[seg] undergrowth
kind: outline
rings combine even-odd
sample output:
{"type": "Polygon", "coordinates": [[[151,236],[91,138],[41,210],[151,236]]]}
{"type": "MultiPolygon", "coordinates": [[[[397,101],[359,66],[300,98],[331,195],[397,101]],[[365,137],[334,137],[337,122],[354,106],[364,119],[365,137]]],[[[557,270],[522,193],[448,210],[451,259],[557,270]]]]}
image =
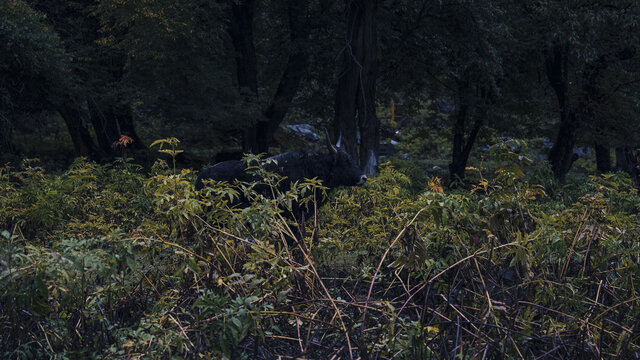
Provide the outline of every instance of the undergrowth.
{"type": "MultiPolygon", "coordinates": [[[[264,180],[259,186],[271,189],[271,197],[256,189],[257,183],[211,183],[198,194],[194,189],[195,172],[176,169],[172,162],[157,161],[149,175],[126,159],[102,166],[79,159],[60,176],[50,176],[33,160],[0,169],[0,354],[6,359],[54,358],[266,358],[454,359],[613,358],[628,359],[640,356],[640,241],[640,200],[629,179],[623,174],[592,175],[587,182],[562,186],[548,180],[543,169],[533,169],[524,143],[510,140],[492,147],[487,155],[496,169],[469,168],[474,185],[468,190],[447,191],[437,178],[424,179],[425,187],[417,191],[410,178],[387,163],[365,187],[335,190],[329,195],[316,179],[294,184],[285,192],[275,185],[285,180],[257,165],[251,169],[264,180]],[[292,220],[292,209],[297,203],[307,207],[309,215],[302,226],[292,220]],[[239,197],[246,200],[248,207],[237,206],[239,197]],[[322,207],[314,200],[329,196],[322,207]]],[[[157,141],[173,159],[179,153],[176,140],[157,141]]],[[[246,158],[253,165],[257,157],[246,158]]]]}

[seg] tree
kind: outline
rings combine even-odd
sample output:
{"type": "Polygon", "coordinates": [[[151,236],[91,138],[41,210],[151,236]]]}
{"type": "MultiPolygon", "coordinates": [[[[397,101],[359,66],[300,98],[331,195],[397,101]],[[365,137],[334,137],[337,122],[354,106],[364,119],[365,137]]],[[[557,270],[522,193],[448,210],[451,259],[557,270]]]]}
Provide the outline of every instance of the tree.
{"type": "Polygon", "coordinates": [[[232,76],[233,68],[228,58],[221,29],[226,20],[225,7],[219,3],[201,0],[183,1],[178,7],[174,1],[161,0],[144,2],[108,1],[100,1],[93,12],[100,21],[98,37],[99,50],[112,54],[111,65],[103,65],[115,75],[105,80],[107,91],[95,98],[94,112],[98,118],[116,119],[120,130],[126,132],[134,117],[134,112],[157,121],[159,136],[178,136],[189,142],[202,144],[208,147],[220,146],[225,140],[226,132],[244,125],[240,108],[241,98],[234,89],[232,76]]]}
{"type": "Polygon", "coordinates": [[[377,59],[377,39],[376,22],[377,0],[350,0],[345,2],[346,35],[344,47],[341,51],[341,70],[339,74],[335,100],[335,116],[334,121],[344,149],[355,158],[359,159],[360,165],[366,174],[375,174],[376,170],[380,136],[379,132],[380,124],[376,114],[375,96],[377,59]]]}
{"type": "Polygon", "coordinates": [[[64,77],[55,88],[57,96],[54,106],[66,123],[77,154],[97,159],[103,155],[113,153],[113,144],[124,131],[134,140],[133,146],[144,148],[135,131],[132,117],[125,114],[131,114],[130,107],[122,104],[128,102],[128,98],[124,93],[127,89],[121,84],[123,59],[120,53],[107,51],[95,42],[101,37],[98,32],[99,22],[92,12],[95,3],[91,1],[78,1],[39,0],[30,2],[34,8],[46,15],[43,19],[61,40],[61,46],[65,54],[63,61],[67,69],[64,77]],[[98,145],[96,147],[88,129],[88,123],[93,126],[98,145]]]}
{"type": "Polygon", "coordinates": [[[124,133],[134,140],[132,146],[144,149],[144,145],[137,135],[133,122],[130,91],[123,80],[125,59],[122,51],[114,51],[97,42],[101,37],[99,20],[94,12],[96,4],[93,0],[70,1],[48,0],[37,0],[32,3],[37,9],[47,15],[47,20],[62,40],[69,69],[62,94],[56,106],[68,126],[72,139],[84,139],[82,146],[76,146],[77,155],[87,155],[85,149],[90,148],[89,154],[94,160],[104,155],[116,155],[113,144],[124,133]],[[87,124],[92,125],[97,142],[97,150],[93,144],[89,132],[86,128],[87,124]]]}
{"type": "Polygon", "coordinates": [[[595,141],[594,146],[596,157],[596,167],[599,172],[604,173],[612,171],[610,148],[595,141]]]}
{"type": "MultiPolygon", "coordinates": [[[[237,2],[231,2],[229,8],[230,15],[229,17],[228,32],[235,50],[236,70],[237,86],[244,95],[246,103],[256,103],[258,96],[258,71],[257,58],[253,33],[255,8],[255,0],[245,0],[237,2]]],[[[243,131],[242,144],[243,152],[266,152],[266,150],[258,149],[257,142],[258,133],[255,125],[249,124],[243,131]]]]}
{"type": "MultiPolygon", "coordinates": [[[[276,131],[284,119],[299,89],[301,81],[307,69],[307,54],[306,49],[310,28],[308,19],[309,3],[305,1],[287,0],[285,14],[288,26],[288,35],[286,40],[288,49],[286,63],[270,101],[257,117],[252,124],[245,129],[243,135],[243,151],[247,152],[266,153],[276,131]]],[[[236,71],[238,85],[245,95],[245,102],[258,102],[258,63],[253,30],[256,4],[254,0],[246,0],[237,3],[233,1],[230,6],[230,20],[228,28],[228,32],[234,46],[236,55],[236,71]]],[[[271,9],[260,9],[264,12],[271,9]]]]}
{"type": "Polygon", "coordinates": [[[11,150],[11,119],[15,114],[43,111],[59,111],[66,124],[77,155],[92,157],[97,156],[97,149],[86,127],[86,119],[82,115],[77,105],[71,105],[69,90],[72,85],[70,80],[71,70],[59,36],[47,23],[45,15],[34,9],[24,1],[13,0],[0,3],[0,76],[0,145],[3,152],[11,150]]]}
{"type": "Polygon", "coordinates": [[[387,2],[384,8],[387,15],[381,42],[387,56],[382,62],[383,72],[381,79],[382,84],[390,84],[405,97],[445,98],[456,106],[450,117],[452,148],[449,170],[452,179],[463,178],[468,159],[480,131],[494,114],[498,105],[498,94],[502,94],[504,74],[505,54],[512,45],[510,30],[504,19],[505,7],[498,2],[492,1],[405,1],[396,0],[387,2]]]}
{"type": "MultiPolygon", "coordinates": [[[[523,3],[523,14],[529,23],[528,27],[527,42],[540,49],[544,62],[544,69],[548,82],[556,97],[558,119],[556,140],[549,154],[549,158],[555,177],[561,180],[565,177],[575,159],[573,149],[579,139],[588,135],[602,146],[606,143],[607,133],[611,135],[613,128],[606,123],[615,112],[609,105],[613,98],[622,94],[629,86],[638,81],[638,73],[624,64],[637,57],[636,50],[638,44],[638,3],[631,1],[614,1],[606,3],[584,1],[562,2],[541,1],[523,3]],[[619,79],[623,67],[631,78],[619,79]],[[608,111],[609,116],[601,116],[608,111]]],[[[606,169],[606,159],[601,158],[600,166],[606,169]]],[[[602,156],[606,153],[601,147],[598,153],[602,156]]]]}

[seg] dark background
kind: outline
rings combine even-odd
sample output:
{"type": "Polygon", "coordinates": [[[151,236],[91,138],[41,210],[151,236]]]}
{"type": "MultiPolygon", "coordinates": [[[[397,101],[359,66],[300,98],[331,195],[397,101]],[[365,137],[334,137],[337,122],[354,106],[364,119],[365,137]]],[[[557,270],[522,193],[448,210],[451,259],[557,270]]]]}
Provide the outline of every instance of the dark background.
{"type": "Polygon", "coordinates": [[[549,161],[555,177],[563,181],[579,157],[587,159],[582,166],[587,172],[624,170],[636,179],[635,148],[638,142],[639,25],[640,5],[637,1],[588,1],[392,0],[180,1],[26,1],[6,0],[0,1],[0,152],[3,162],[16,162],[25,157],[40,157],[51,171],[66,167],[77,155],[100,161],[132,156],[140,163],[151,164],[150,143],[159,138],[176,137],[182,141],[181,166],[196,168],[246,152],[270,154],[322,144],[294,136],[285,124],[308,124],[322,138],[326,127],[334,143],[340,137],[342,146],[355,157],[366,172],[374,174],[381,155],[393,155],[430,166],[437,164],[453,179],[463,178],[467,163],[479,158],[484,147],[506,137],[527,139],[540,150],[540,161],[549,161]]]}

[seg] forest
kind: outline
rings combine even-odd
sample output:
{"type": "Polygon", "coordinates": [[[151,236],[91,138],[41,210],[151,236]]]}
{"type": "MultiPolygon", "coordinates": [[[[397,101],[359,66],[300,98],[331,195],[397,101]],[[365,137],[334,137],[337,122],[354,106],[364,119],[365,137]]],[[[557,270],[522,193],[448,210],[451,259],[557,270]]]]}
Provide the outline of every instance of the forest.
{"type": "Polygon", "coordinates": [[[640,359],[640,2],[633,0],[279,0],[0,0],[0,359],[640,359]],[[244,170],[230,177],[208,167],[219,163],[244,170]],[[351,182],[333,181],[356,167],[357,177],[351,182]],[[334,155],[331,173],[316,162],[334,155]],[[336,165],[338,153],[354,166],[336,165]]]}

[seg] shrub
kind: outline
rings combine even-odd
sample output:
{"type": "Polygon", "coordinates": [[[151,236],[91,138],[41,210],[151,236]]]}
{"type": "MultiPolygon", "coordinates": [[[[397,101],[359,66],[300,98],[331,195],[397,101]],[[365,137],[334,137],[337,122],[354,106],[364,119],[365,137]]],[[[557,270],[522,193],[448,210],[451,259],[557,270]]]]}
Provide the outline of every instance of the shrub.
{"type": "MultiPolygon", "coordinates": [[[[33,161],[26,161],[17,169],[5,167],[0,170],[0,348],[3,358],[80,357],[111,358],[274,358],[280,356],[316,358],[333,356],[371,358],[489,358],[578,357],[629,358],[639,350],[640,302],[637,291],[640,226],[637,193],[626,175],[591,176],[587,182],[549,191],[545,184],[535,184],[524,144],[515,142],[498,144],[489,151],[491,168],[470,168],[475,183],[469,190],[444,191],[437,177],[424,180],[426,187],[417,192],[413,180],[386,163],[365,187],[333,191],[319,210],[314,201],[326,190],[314,179],[297,183],[284,192],[273,185],[285,180],[257,165],[253,170],[262,180],[257,183],[213,183],[198,193],[193,189],[194,173],[157,162],[148,176],[128,160],[100,166],[80,159],[58,177],[46,173],[33,161]],[[296,201],[319,213],[302,227],[286,215],[296,201]],[[254,190],[258,183],[274,191],[269,198],[254,190]],[[232,205],[240,195],[249,201],[245,208],[232,205]]],[[[168,139],[168,155],[176,156],[178,142],[168,139]]]]}

